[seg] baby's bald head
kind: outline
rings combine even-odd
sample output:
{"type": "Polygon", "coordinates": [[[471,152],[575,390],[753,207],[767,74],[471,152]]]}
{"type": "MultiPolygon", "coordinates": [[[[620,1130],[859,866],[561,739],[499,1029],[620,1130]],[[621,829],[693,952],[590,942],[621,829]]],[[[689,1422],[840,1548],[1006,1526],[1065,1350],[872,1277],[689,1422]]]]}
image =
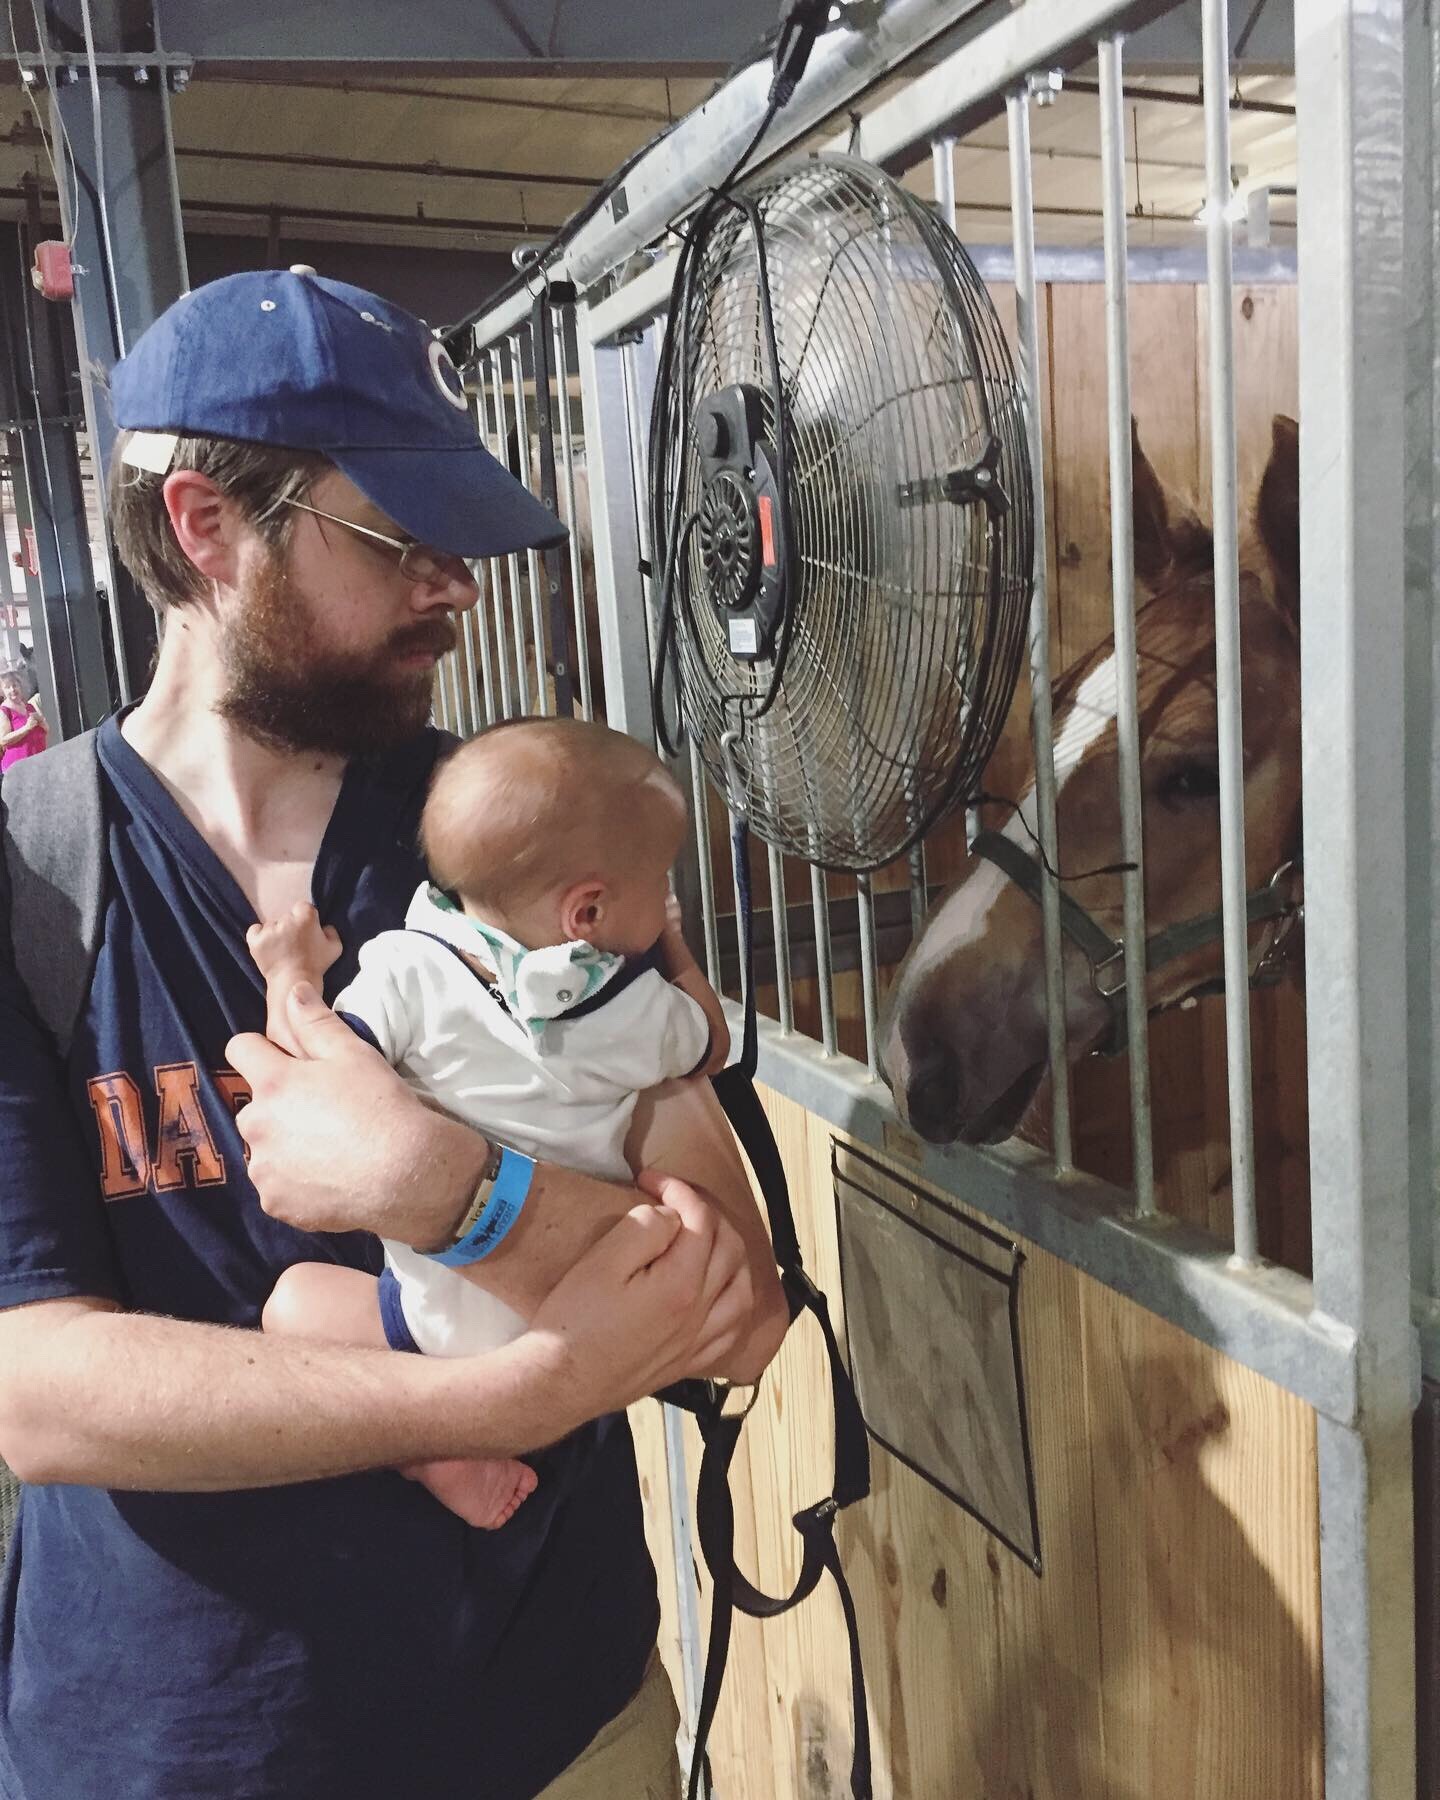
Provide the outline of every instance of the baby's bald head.
{"type": "Polygon", "coordinates": [[[465,743],[444,761],[434,779],[422,819],[422,845],[435,881],[501,924],[548,897],[584,882],[601,883],[612,893],[627,887],[642,871],[666,871],[678,853],[687,814],[682,792],[653,751],[629,736],[597,723],[559,718],[522,720],[491,728],[465,743]]]}

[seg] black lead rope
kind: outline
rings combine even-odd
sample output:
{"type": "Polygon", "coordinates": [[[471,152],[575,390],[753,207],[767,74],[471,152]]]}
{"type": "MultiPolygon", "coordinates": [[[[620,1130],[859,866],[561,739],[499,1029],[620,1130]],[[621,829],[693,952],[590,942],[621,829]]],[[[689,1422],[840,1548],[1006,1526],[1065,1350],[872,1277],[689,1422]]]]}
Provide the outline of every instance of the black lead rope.
{"type": "Polygon", "coordinates": [[[732,838],[739,902],[738,930],[744,982],[744,1029],[740,1059],[713,1078],[714,1089],[749,1160],[766,1203],[774,1252],[792,1320],[809,1311],[821,1328],[830,1365],[834,1415],[835,1472],[831,1493],[793,1516],[803,1547],[802,1570],[789,1596],[770,1596],[757,1588],[737,1569],[734,1553],[734,1513],[729,1481],[730,1468],[747,1410],[727,1413],[724,1392],[707,1383],[685,1383],[661,1396],[695,1413],[704,1445],[697,1487],[697,1529],[712,1581],[710,1630],[687,1799],[698,1800],[702,1775],[709,1773],[705,1754],[726,1667],[734,1610],[762,1619],[781,1616],[809,1596],[828,1569],[838,1588],[849,1640],[854,1731],[851,1789],[853,1800],[872,1800],[871,1752],[856,1611],[833,1536],[838,1513],[870,1492],[869,1447],[861,1410],[822,1294],[805,1273],[780,1153],[753,1084],[758,1052],[747,824],[732,815],[732,838]]]}

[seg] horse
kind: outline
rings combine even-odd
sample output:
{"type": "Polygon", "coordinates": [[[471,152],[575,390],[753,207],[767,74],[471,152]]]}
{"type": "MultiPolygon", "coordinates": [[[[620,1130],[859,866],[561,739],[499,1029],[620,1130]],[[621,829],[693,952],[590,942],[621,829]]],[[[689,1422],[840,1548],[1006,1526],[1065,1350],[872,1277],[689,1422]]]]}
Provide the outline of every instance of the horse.
{"type": "MultiPolygon", "coordinates": [[[[976,840],[960,874],[924,920],[894,980],[882,1025],[880,1061],[898,1110],[917,1134],[933,1144],[992,1144],[1035,1131],[1034,1104],[1048,1067],[1035,791],[1033,777],[1002,830],[976,840]]],[[[1146,907],[1151,936],[1146,1001],[1151,1012],[1178,1005],[1221,985],[1219,787],[1212,532],[1163,487],[1132,428],[1136,619],[1146,907]]],[[[1245,849],[1252,976],[1278,977],[1294,967],[1299,903],[1300,757],[1298,432],[1295,420],[1276,414],[1268,460],[1240,552],[1245,849]]],[[[1080,659],[1055,683],[1053,698],[1059,866],[1064,902],[1063,978],[1067,1059],[1114,1048],[1124,1001],[1117,950],[1123,935],[1115,648],[1112,637],[1080,659]]]]}

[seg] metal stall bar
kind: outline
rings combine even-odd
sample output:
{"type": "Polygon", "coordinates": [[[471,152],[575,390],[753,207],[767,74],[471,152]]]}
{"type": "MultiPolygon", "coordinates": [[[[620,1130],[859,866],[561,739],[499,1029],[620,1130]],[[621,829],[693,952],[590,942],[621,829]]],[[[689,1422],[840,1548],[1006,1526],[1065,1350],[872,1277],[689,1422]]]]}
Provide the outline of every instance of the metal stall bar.
{"type": "Polygon", "coordinates": [[[1029,620],[1029,652],[1031,675],[1031,729],[1035,770],[1035,826],[1042,853],[1042,923],[1047,1031],[1047,1056],[1051,1087],[1052,1157],[1057,1174],[1069,1172],[1074,1163],[1058,879],[1058,845],[1050,657],[1048,542],[1044,472],[1045,466],[1035,259],[1033,195],[1028,91],[1012,92],[1007,102],[1019,360],[1026,429],[1034,478],[1034,525],[1036,552],[1029,620]]]}
{"type": "MultiPolygon", "coordinates": [[[[530,608],[530,625],[535,655],[536,712],[543,716],[550,711],[546,672],[546,638],[539,554],[533,549],[526,551],[526,563],[530,608]]],[[[527,489],[535,493],[535,481],[531,452],[528,407],[525,395],[522,336],[514,333],[509,340],[514,389],[515,412],[520,478],[527,489]]],[[[536,361],[532,354],[532,368],[536,361]]]]}
{"type": "MultiPolygon", "coordinates": [[[[580,317],[578,335],[583,424],[587,458],[594,571],[599,608],[608,724],[650,744],[654,741],[651,713],[647,597],[639,581],[641,515],[644,510],[642,479],[647,440],[630,438],[640,380],[653,385],[653,366],[627,368],[627,351],[617,346],[596,347],[580,317]]],[[[702,1688],[699,1596],[690,1488],[681,1418],[675,1408],[665,1407],[665,1447],[670,1509],[671,1543],[681,1628],[683,1732],[693,1743],[702,1688]]],[[[697,763],[692,761],[696,822],[705,818],[703,782],[697,763]]],[[[719,957],[707,949],[708,972],[715,985],[719,957]]],[[[713,895],[703,908],[708,930],[714,932],[713,895]]],[[[702,881],[709,878],[708,851],[698,860],[702,881]]]]}
{"type": "Polygon", "coordinates": [[[562,452],[562,484],[565,501],[565,516],[569,529],[568,549],[571,575],[575,643],[581,715],[588,720],[595,717],[588,641],[584,578],[575,475],[575,450],[570,408],[568,354],[564,313],[556,308],[552,321],[562,452]]]}
{"type": "Polygon", "coordinates": [[[495,685],[489,634],[485,613],[489,583],[488,569],[478,561],[475,565],[475,573],[480,586],[480,597],[476,606],[465,616],[465,630],[469,642],[473,685],[477,657],[480,671],[480,690],[476,704],[483,705],[481,724],[488,726],[496,721],[495,685]]]}
{"type": "MultiPolygon", "coordinates": [[[[1410,29],[1405,46],[1407,203],[1404,229],[1408,375],[1406,577],[1409,632],[1405,671],[1411,684],[1407,699],[1407,848],[1412,852],[1406,903],[1428,926],[1412,940],[1410,1081],[1412,1306],[1420,1327],[1422,1365],[1428,1384],[1440,1383],[1440,1227],[1435,1158],[1440,1131],[1440,826],[1440,736],[1434,711],[1440,687],[1440,378],[1440,330],[1436,319],[1437,269],[1440,265],[1440,11],[1406,14],[1410,29]],[[1416,733],[1431,739],[1429,760],[1417,754],[1416,733]]],[[[1436,1693],[1436,1717],[1440,1725],[1440,1690],[1436,1693]]],[[[1432,1662],[1440,1683],[1439,1653],[1432,1662]]],[[[1427,1387],[1427,1405],[1437,1404],[1427,1387]]]]}
{"type": "Polygon", "coordinates": [[[1233,317],[1232,227],[1226,211],[1231,198],[1228,0],[1202,0],[1207,186],[1207,276],[1216,650],[1216,689],[1220,785],[1221,881],[1234,1252],[1239,1262],[1252,1265],[1258,1257],[1252,1096],[1242,702],[1233,317]]]}
{"type": "Polygon", "coordinates": [[[1298,250],[1305,276],[1299,292],[1302,744],[1305,795],[1306,973],[1315,1301],[1357,1339],[1357,1421],[1348,1429],[1323,1416],[1318,1423],[1327,1800],[1383,1800],[1416,1792],[1411,1411],[1415,1403],[1416,1341],[1409,1314],[1409,1145],[1407,1108],[1405,830],[1403,535],[1403,0],[1309,0],[1296,11],[1298,250]]]}
{"type": "Polygon", "coordinates": [[[857,876],[857,899],[862,987],[862,1000],[867,1066],[872,1079],[882,1080],[878,1057],[879,1019],[875,916],[872,883],[869,875],[857,876]]]}
{"type": "Polygon", "coordinates": [[[783,1034],[793,1032],[793,995],[783,855],[777,846],[769,844],[767,849],[777,1000],[778,1023],[783,1034]]]}
{"type": "MultiPolygon", "coordinates": [[[[514,664],[519,715],[529,715],[530,708],[523,598],[521,591],[522,581],[518,554],[512,552],[505,558],[510,611],[510,620],[514,643],[514,664]]],[[[491,373],[496,412],[496,436],[495,453],[502,464],[506,459],[506,444],[509,427],[504,390],[505,379],[499,346],[490,350],[491,373]]],[[[513,371],[518,386],[518,371],[513,371]]]]}
{"type": "MultiPolygon", "coordinates": [[[[491,619],[495,630],[494,670],[498,683],[501,719],[508,719],[514,714],[510,669],[507,650],[501,561],[498,556],[488,559],[488,585],[491,619]]],[[[478,344],[475,365],[477,388],[477,417],[482,439],[493,452],[494,444],[490,428],[491,408],[487,370],[493,373],[494,358],[480,354],[478,344]]],[[[487,640],[489,631],[482,627],[487,640]]],[[[498,403],[494,413],[498,419],[498,403]]],[[[490,659],[487,648],[486,663],[490,659]]]]}
{"type": "Polygon", "coordinates": [[[835,1056],[838,1049],[833,987],[833,963],[827,885],[825,871],[812,861],[810,869],[815,940],[816,977],[821,1019],[821,1043],[826,1056],[835,1056]]]}
{"type": "Polygon", "coordinates": [[[1143,794],[1141,785],[1133,543],[1131,412],[1126,257],[1125,154],[1121,39],[1114,35],[1099,44],[1104,230],[1105,240],[1108,403],[1114,650],[1122,835],[1124,927],[1123,969],[1128,1033],[1134,1195],[1137,1214],[1145,1218],[1156,1211],[1151,1121],[1143,855],[1143,794]]]}

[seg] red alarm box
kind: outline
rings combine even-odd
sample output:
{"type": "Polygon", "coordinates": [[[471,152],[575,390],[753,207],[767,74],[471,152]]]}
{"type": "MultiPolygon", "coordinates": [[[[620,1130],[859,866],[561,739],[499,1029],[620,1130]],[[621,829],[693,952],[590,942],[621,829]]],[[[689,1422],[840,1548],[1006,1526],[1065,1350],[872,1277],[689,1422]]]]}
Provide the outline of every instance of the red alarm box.
{"type": "Polygon", "coordinates": [[[73,267],[70,246],[62,241],[48,240],[36,244],[34,263],[31,273],[32,283],[45,299],[53,301],[69,300],[74,295],[73,267]]]}

